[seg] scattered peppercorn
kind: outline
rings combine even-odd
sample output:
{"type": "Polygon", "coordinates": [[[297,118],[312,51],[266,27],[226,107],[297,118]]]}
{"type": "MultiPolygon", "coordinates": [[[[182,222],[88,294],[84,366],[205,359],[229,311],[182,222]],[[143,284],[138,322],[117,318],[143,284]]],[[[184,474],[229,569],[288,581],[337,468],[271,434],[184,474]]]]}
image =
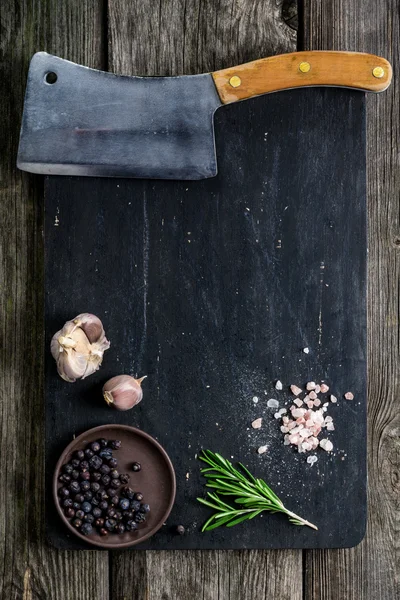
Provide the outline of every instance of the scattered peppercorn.
{"type": "Polygon", "coordinates": [[[81,481],[80,486],[81,491],[84,492],[88,491],[90,489],[90,485],[89,481],[85,480],[83,481],[81,481]]]}
{"type": "Polygon", "coordinates": [[[121,449],[120,448],[123,443],[119,440],[111,440],[108,444],[110,448],[111,448],[115,450],[121,449]]]}
{"type": "Polygon", "coordinates": [[[94,515],[89,513],[84,515],[83,520],[85,522],[93,523],[95,519],[95,517],[93,516],[94,515]]]}
{"type": "Polygon", "coordinates": [[[126,498],[121,498],[119,501],[119,505],[122,510],[128,510],[130,506],[130,503],[128,499],[126,498]]]}
{"type": "Polygon", "coordinates": [[[121,474],[119,478],[122,485],[123,484],[127,484],[130,478],[131,477],[127,474],[121,474]]]}
{"type": "Polygon", "coordinates": [[[108,486],[110,483],[111,479],[109,475],[104,474],[104,475],[101,476],[101,481],[104,486],[108,486]]]}
{"type": "Polygon", "coordinates": [[[138,472],[141,470],[141,466],[140,463],[136,462],[135,461],[132,465],[132,471],[137,472],[138,472]]]}
{"type": "Polygon", "coordinates": [[[184,535],[185,531],[185,527],[182,525],[178,525],[176,528],[176,533],[179,535],[184,535]]]}
{"type": "Polygon", "coordinates": [[[128,520],[125,525],[126,532],[127,531],[134,531],[138,529],[138,527],[137,523],[133,520],[128,520]]]}
{"type": "Polygon", "coordinates": [[[90,467],[96,471],[99,470],[102,465],[103,461],[102,460],[99,456],[95,455],[90,459],[89,463],[90,467]]]}
{"type": "Polygon", "coordinates": [[[135,500],[139,501],[140,503],[143,499],[143,494],[139,492],[135,494],[135,500]]]}
{"type": "Polygon", "coordinates": [[[70,492],[74,494],[75,494],[79,493],[80,489],[80,485],[78,481],[72,481],[69,487],[70,492]]]}
{"type": "Polygon", "coordinates": [[[87,535],[91,535],[93,532],[93,528],[91,524],[87,522],[84,522],[81,527],[80,530],[81,533],[86,536],[87,535]]]}
{"type": "Polygon", "coordinates": [[[82,526],[82,520],[78,518],[75,518],[72,522],[73,526],[78,529],[82,526]]]}
{"type": "Polygon", "coordinates": [[[110,449],[106,448],[100,450],[99,455],[103,460],[108,461],[114,456],[112,456],[112,452],[110,449]]]}

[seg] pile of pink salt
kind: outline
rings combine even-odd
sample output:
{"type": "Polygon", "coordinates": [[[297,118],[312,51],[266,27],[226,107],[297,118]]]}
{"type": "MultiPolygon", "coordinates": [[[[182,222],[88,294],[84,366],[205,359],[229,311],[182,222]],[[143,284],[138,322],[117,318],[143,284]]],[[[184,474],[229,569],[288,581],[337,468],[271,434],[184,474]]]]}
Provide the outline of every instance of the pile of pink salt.
{"type": "MultiPolygon", "coordinates": [[[[290,386],[291,391],[295,398],[292,405],[289,409],[289,414],[282,414],[282,424],[280,428],[284,436],[284,445],[292,445],[296,446],[299,453],[314,451],[319,447],[328,452],[333,451],[333,444],[329,439],[322,437],[325,431],[333,431],[335,429],[332,416],[326,415],[330,403],[336,404],[337,400],[336,396],[330,395],[329,401],[319,398],[317,394],[325,394],[329,391],[329,387],[325,383],[317,384],[314,382],[307,382],[305,395],[302,399],[300,396],[303,392],[301,388],[295,385],[290,386]]],[[[348,393],[348,395],[353,397],[352,393],[348,393]]]]}

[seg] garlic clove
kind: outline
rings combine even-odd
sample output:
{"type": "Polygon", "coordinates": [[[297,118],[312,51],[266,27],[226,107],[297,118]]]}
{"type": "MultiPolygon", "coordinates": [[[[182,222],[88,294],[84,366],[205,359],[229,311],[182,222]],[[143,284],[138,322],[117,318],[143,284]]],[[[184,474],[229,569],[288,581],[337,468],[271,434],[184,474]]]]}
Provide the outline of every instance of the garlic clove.
{"type": "Polygon", "coordinates": [[[94,343],[97,342],[103,338],[105,334],[101,320],[96,316],[92,314],[88,313],[82,313],[76,317],[73,321],[75,325],[82,329],[90,343],[94,343]]]}
{"type": "Polygon", "coordinates": [[[86,356],[77,353],[70,350],[62,350],[59,354],[57,365],[58,373],[65,381],[73,383],[78,379],[84,378],[87,367],[87,360],[86,356]]]}
{"type": "Polygon", "coordinates": [[[108,405],[113,407],[118,410],[124,411],[132,408],[142,400],[143,392],[141,385],[146,376],[139,379],[136,379],[128,375],[120,375],[110,379],[103,387],[103,396],[108,405]]]}

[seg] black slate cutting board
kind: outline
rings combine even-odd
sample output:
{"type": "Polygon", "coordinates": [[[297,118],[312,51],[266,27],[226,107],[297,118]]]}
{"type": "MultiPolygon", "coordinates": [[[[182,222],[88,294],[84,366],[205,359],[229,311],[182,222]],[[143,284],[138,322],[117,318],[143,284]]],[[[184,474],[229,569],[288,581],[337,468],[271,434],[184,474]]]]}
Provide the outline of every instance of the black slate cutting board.
{"type": "Polygon", "coordinates": [[[364,93],[347,90],[314,88],[273,94],[221,108],[215,118],[219,176],[196,182],[47,177],[45,245],[46,257],[46,409],[47,527],[49,542],[62,549],[86,547],[71,537],[56,514],[51,496],[51,477],[58,457],[73,435],[106,422],[136,425],[157,438],[167,450],[176,468],[177,500],[167,524],[140,548],[150,549],[211,548],[318,548],[354,546],[363,538],[366,517],[366,245],[364,93]],[[204,490],[196,457],[203,447],[244,462],[256,476],[265,478],[290,509],[318,525],[319,531],[293,526],[281,515],[266,515],[235,527],[202,534],[199,529],[210,513],[195,500],[204,490]],[[329,434],[335,452],[317,451],[318,462],[311,468],[304,456],[283,445],[279,424],[265,403],[274,396],[283,406],[291,400],[286,386],[324,379],[340,400],[326,413],[332,415],[337,429],[329,434]],[[102,318],[111,345],[100,371],[83,381],[71,385],[59,379],[48,349],[52,335],[66,320],[88,310],[102,318]],[[110,409],[101,398],[101,385],[111,376],[121,373],[147,376],[142,404],[124,414],[110,409]],[[182,538],[173,534],[174,526],[182,523],[188,531],[182,538]],[[263,416],[261,430],[250,429],[252,420],[263,416]],[[285,385],[283,392],[275,392],[273,382],[279,378],[285,385]],[[259,457],[255,449],[267,443],[269,452],[259,457]],[[343,393],[350,390],[356,395],[353,401],[343,400],[343,393]]]}

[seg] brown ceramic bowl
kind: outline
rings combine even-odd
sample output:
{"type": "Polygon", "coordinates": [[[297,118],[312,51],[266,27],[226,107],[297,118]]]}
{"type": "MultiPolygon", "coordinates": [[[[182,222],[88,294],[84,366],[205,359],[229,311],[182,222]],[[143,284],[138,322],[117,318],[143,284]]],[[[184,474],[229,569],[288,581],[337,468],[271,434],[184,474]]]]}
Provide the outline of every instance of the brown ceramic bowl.
{"type": "Polygon", "coordinates": [[[107,549],[117,549],[133,546],[147,539],[159,530],[169,515],[175,499],[176,483],[174,470],[168,455],[159,443],[149,435],[138,429],[128,426],[111,424],[93,428],[75,438],[64,450],[58,461],[53,478],[53,495],[59,515],[71,532],[89,544],[107,549]],[[74,528],[64,514],[58,498],[58,489],[63,485],[58,480],[62,466],[70,460],[74,451],[85,448],[88,443],[98,440],[100,437],[109,440],[121,439],[122,447],[114,452],[114,456],[118,461],[118,469],[120,473],[128,473],[130,477],[129,486],[137,492],[141,492],[144,497],[144,501],[150,505],[151,511],[148,515],[145,523],[140,523],[137,531],[120,534],[113,534],[103,537],[95,533],[89,536],[84,536],[74,528]],[[140,462],[142,469],[138,472],[132,472],[131,466],[133,462],[140,462]]]}

